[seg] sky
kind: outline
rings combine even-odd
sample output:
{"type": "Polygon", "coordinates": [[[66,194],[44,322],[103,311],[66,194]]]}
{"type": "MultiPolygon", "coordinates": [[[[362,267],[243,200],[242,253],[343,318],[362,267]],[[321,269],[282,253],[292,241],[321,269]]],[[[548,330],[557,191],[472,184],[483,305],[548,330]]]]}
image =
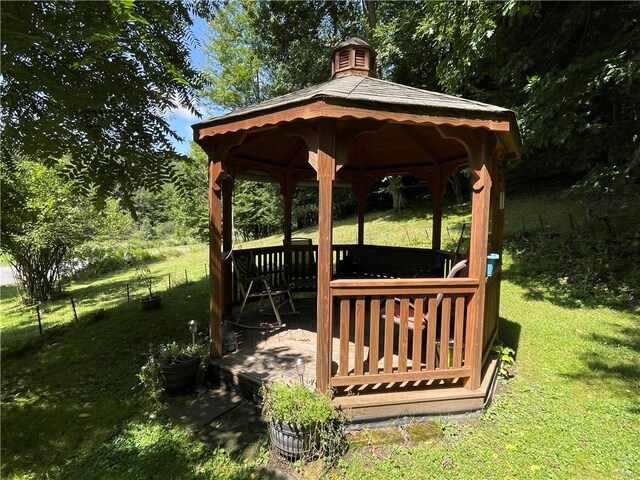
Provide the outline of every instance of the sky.
{"type": "MultiPolygon", "coordinates": [[[[198,118],[186,109],[181,108],[170,110],[165,117],[169,122],[172,128],[178,135],[184,139],[181,143],[171,139],[173,144],[180,153],[188,153],[189,149],[189,143],[192,138],[192,132],[191,125],[196,122],[224,113],[221,111],[208,111],[202,105],[197,109],[203,114],[203,118],[198,118]]],[[[206,21],[196,16],[192,30],[192,31],[197,38],[201,39],[201,44],[205,43],[207,26],[206,21]]],[[[196,47],[192,47],[190,53],[193,64],[197,69],[202,70],[206,63],[205,55],[196,47]]]]}

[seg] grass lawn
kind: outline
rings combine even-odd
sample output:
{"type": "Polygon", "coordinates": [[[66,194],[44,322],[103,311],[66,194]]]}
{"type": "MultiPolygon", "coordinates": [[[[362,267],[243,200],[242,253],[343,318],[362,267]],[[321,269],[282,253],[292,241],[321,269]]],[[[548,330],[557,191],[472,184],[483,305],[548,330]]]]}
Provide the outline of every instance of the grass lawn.
{"type": "MultiPolygon", "coordinates": [[[[640,474],[640,315],[632,307],[612,309],[592,302],[567,302],[564,296],[524,278],[521,255],[506,256],[501,309],[501,339],[516,350],[516,377],[502,386],[493,405],[477,419],[461,422],[438,421],[443,435],[420,442],[354,447],[328,477],[332,478],[479,478],[637,478],[640,474]]],[[[143,363],[148,343],[175,340],[188,342],[187,320],[196,318],[205,329],[207,313],[207,285],[204,279],[205,249],[152,263],[152,270],[160,283],[168,273],[188,269],[200,280],[166,291],[162,310],[142,313],[137,302],[125,303],[119,293],[135,274],[130,270],[89,282],[74,283],[67,288],[84,304],[97,297],[96,305],[106,310],[103,318],[85,316],[78,325],[70,323],[28,344],[27,348],[3,350],[6,338],[24,342],[24,329],[33,327],[15,311],[15,300],[2,296],[2,478],[247,478],[266,478],[263,454],[247,461],[231,457],[215,445],[201,443],[161,415],[152,420],[149,405],[137,387],[136,373],[143,363]]],[[[367,218],[367,243],[420,244],[430,226],[424,216],[411,209],[399,215],[376,213],[367,218]]],[[[560,205],[550,196],[543,200],[524,197],[509,202],[508,230],[522,229],[517,212],[552,211],[561,226],[572,207],[560,205]]],[[[452,236],[443,235],[444,241],[455,244],[454,228],[467,216],[465,207],[449,208],[446,221],[452,236]]],[[[355,221],[344,221],[335,230],[336,243],[355,240],[355,221]]],[[[310,229],[296,234],[316,238],[310,229]]],[[[269,244],[281,243],[281,237],[274,237],[269,244]]],[[[301,475],[312,478],[311,470],[301,475]]]]}
{"type": "MultiPolygon", "coordinates": [[[[137,277],[134,267],[109,274],[96,279],[77,280],[66,286],[65,291],[68,295],[45,304],[41,308],[41,316],[44,332],[54,327],[72,323],[74,319],[69,296],[73,296],[79,318],[90,317],[101,309],[109,310],[127,302],[127,283],[130,288],[130,297],[133,302],[147,293],[144,283],[137,277]]],[[[163,292],[168,289],[169,274],[171,274],[172,287],[185,283],[185,269],[187,280],[192,281],[204,278],[208,267],[208,250],[205,244],[180,248],[162,249],[162,259],[146,263],[150,269],[153,280],[153,292],[163,292]]],[[[19,301],[16,286],[0,286],[0,311],[2,315],[0,330],[2,337],[2,351],[13,350],[21,347],[30,340],[37,339],[39,332],[35,306],[23,306],[19,301]]]]}

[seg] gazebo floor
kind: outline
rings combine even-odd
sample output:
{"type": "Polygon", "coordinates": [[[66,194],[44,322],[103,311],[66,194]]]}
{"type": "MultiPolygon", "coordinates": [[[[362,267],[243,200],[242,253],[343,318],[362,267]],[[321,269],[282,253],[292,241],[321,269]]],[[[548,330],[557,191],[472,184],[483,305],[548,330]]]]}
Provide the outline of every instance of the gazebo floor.
{"type": "MultiPolygon", "coordinates": [[[[214,375],[227,384],[256,399],[261,386],[280,379],[300,381],[293,364],[296,359],[302,357],[305,361],[304,383],[311,387],[315,385],[317,336],[316,331],[316,304],[314,298],[296,299],[297,315],[286,315],[282,317],[287,327],[270,331],[232,326],[238,343],[238,349],[212,361],[214,375]]],[[[484,364],[481,387],[476,390],[469,390],[458,384],[439,382],[407,382],[390,385],[376,385],[343,389],[336,392],[334,404],[344,409],[348,417],[354,421],[366,421],[396,418],[406,416],[466,413],[483,408],[490,399],[496,378],[498,359],[490,356],[484,364]]],[[[252,306],[243,317],[243,323],[260,322],[276,320],[251,312],[252,306]]],[[[333,370],[337,369],[339,333],[336,329],[333,333],[333,370]]],[[[355,347],[351,344],[349,350],[351,358],[355,353],[355,347]]]]}

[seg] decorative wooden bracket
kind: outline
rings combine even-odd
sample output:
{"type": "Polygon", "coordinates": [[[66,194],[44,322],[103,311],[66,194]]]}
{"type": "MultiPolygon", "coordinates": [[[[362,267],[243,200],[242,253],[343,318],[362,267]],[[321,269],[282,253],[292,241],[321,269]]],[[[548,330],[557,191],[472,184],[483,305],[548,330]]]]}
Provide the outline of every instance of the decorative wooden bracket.
{"type": "MultiPolygon", "coordinates": [[[[247,132],[243,132],[243,133],[236,135],[224,137],[217,141],[211,143],[207,152],[210,164],[213,163],[219,163],[225,167],[223,168],[215,169],[216,173],[216,177],[210,179],[209,183],[211,188],[216,191],[220,190],[220,186],[224,176],[228,174],[226,167],[228,166],[228,158],[230,149],[242,143],[246,137],[247,132]]],[[[210,173],[215,170],[210,169],[210,173]]]]}
{"type": "Polygon", "coordinates": [[[306,143],[309,154],[309,163],[316,172],[318,169],[317,161],[318,143],[318,132],[316,128],[306,121],[300,121],[287,126],[286,131],[284,131],[285,136],[298,136],[306,143]]]}
{"type": "Polygon", "coordinates": [[[385,126],[384,122],[369,120],[361,120],[356,123],[352,123],[337,133],[336,146],[336,171],[339,171],[348,161],[347,155],[348,149],[354,140],[359,136],[366,133],[376,133],[385,126]]]}
{"type": "Polygon", "coordinates": [[[485,187],[482,175],[480,175],[481,170],[486,167],[486,162],[491,159],[492,152],[496,144],[496,139],[495,135],[488,131],[483,129],[479,130],[473,130],[468,128],[458,127],[453,127],[446,125],[437,125],[436,128],[443,138],[453,139],[463,145],[468,154],[470,167],[472,171],[473,177],[472,190],[479,193],[485,187]]]}

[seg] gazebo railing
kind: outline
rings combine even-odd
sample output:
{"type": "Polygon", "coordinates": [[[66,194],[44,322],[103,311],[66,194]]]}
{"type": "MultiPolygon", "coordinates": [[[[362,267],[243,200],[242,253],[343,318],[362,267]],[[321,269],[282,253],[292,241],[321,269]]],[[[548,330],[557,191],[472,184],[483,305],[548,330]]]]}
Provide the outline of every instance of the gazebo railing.
{"type": "Polygon", "coordinates": [[[444,380],[456,381],[471,376],[472,370],[469,349],[465,349],[465,344],[470,344],[471,328],[467,328],[467,312],[472,296],[476,293],[479,283],[478,279],[457,278],[453,279],[395,279],[335,280],[331,282],[331,294],[335,305],[333,317],[334,339],[332,357],[338,364],[337,372],[333,373],[329,384],[336,387],[444,380]],[[410,314],[419,320],[421,311],[428,317],[425,331],[412,331],[409,327],[410,314]],[[381,318],[385,312],[394,312],[395,302],[399,302],[399,326],[395,323],[393,314],[381,318]],[[438,306],[438,295],[443,296],[438,306]]]}
{"type": "MultiPolygon", "coordinates": [[[[288,257],[283,246],[258,247],[250,249],[254,256],[257,267],[263,273],[271,272],[280,269],[286,264],[293,280],[307,280],[315,279],[317,275],[316,267],[317,259],[317,245],[290,245],[290,253],[288,257]]],[[[333,245],[333,260],[334,266],[346,257],[350,249],[359,246],[347,244],[333,245]]],[[[242,296],[235,275],[232,273],[229,283],[231,287],[231,299],[234,306],[242,302],[242,296]]],[[[445,254],[444,274],[446,275],[452,266],[455,254],[448,252],[440,252],[445,254]]],[[[420,251],[425,249],[402,247],[407,251],[420,251]]],[[[231,259],[227,258],[225,262],[231,263],[231,259]]],[[[383,249],[395,247],[375,247],[383,249]]],[[[232,272],[229,268],[227,271],[232,272]]]]}

